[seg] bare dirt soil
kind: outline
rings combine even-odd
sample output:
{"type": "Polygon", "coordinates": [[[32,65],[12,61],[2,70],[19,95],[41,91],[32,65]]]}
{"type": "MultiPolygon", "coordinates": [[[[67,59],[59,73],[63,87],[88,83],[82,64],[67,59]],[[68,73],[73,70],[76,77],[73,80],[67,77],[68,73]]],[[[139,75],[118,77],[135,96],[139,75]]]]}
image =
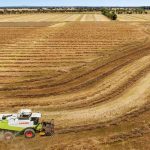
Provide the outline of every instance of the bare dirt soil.
{"type": "Polygon", "coordinates": [[[11,149],[48,149],[61,150],[102,149],[149,149],[150,129],[150,91],[150,22],[117,22],[51,22],[34,24],[34,22],[25,24],[19,23],[0,23],[0,108],[0,112],[14,112],[21,108],[30,108],[36,111],[42,111],[44,120],[55,119],[56,133],[53,137],[39,137],[29,140],[19,137],[8,143],[0,140],[0,148],[11,149]]]}

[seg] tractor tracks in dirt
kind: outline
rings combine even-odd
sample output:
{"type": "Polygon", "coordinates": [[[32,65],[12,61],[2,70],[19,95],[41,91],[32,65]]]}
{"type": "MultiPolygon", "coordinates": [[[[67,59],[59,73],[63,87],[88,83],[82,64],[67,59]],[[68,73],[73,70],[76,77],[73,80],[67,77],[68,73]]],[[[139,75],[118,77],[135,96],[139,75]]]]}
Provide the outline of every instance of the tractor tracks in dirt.
{"type": "MultiPolygon", "coordinates": [[[[121,123],[126,122],[130,122],[131,118],[132,120],[136,120],[137,117],[138,119],[138,117],[146,112],[150,111],[150,102],[147,103],[147,104],[143,106],[139,109],[132,112],[127,113],[122,116],[119,117],[112,120],[107,121],[102,123],[102,122],[94,124],[89,124],[82,126],[76,126],[68,128],[63,128],[65,129],[59,128],[56,127],[56,134],[64,134],[74,132],[88,131],[89,129],[89,131],[99,128],[109,128],[111,126],[119,126],[121,123]]],[[[146,125],[147,127],[147,124],[146,125]]]]}
{"type": "MultiPolygon", "coordinates": [[[[8,89],[8,87],[4,87],[0,89],[0,91],[9,92],[18,91],[20,94],[18,96],[24,98],[45,97],[53,95],[57,95],[67,93],[74,92],[78,89],[79,90],[83,89],[96,83],[97,83],[98,80],[102,79],[109,74],[113,73],[114,72],[118,69],[130,62],[137,59],[139,57],[143,55],[145,55],[149,53],[149,44],[148,47],[144,49],[137,50],[137,51],[117,59],[112,62],[109,62],[109,63],[94,69],[93,71],[93,69],[87,72],[87,73],[72,79],[68,81],[52,85],[52,84],[45,80],[44,82],[48,83],[48,85],[37,85],[41,83],[37,83],[36,87],[32,86],[32,83],[25,86],[19,86],[14,88],[14,87],[10,85],[8,89]],[[28,94],[25,95],[26,91],[27,89],[28,93],[34,93],[35,90],[36,94],[37,95],[28,94]],[[21,95],[21,92],[25,93],[24,94],[24,95],[21,95]],[[38,89],[39,90],[38,95],[37,93],[38,89]],[[44,94],[44,92],[45,90],[46,94],[44,94]],[[112,68],[109,67],[112,66],[112,68]],[[109,69],[109,70],[107,69],[108,67],[109,69]],[[104,72],[101,71],[104,70],[104,72]],[[142,54],[141,52],[142,50],[142,54]],[[113,65],[114,63],[114,67],[113,65]],[[51,92],[48,92],[49,91],[51,92]]],[[[89,68],[92,68],[94,66],[89,66],[89,68]]],[[[65,75],[68,80],[70,78],[67,78],[68,74],[67,76],[65,75]]],[[[15,94],[11,94],[13,95],[15,96],[15,94]]],[[[16,96],[17,98],[17,94],[16,96]]]]}
{"type": "Polygon", "coordinates": [[[94,122],[98,124],[112,120],[116,120],[114,119],[125,115],[131,112],[133,112],[139,109],[143,106],[147,104],[149,101],[149,91],[150,87],[149,80],[150,74],[148,73],[133,86],[116,99],[107,103],[102,104],[99,106],[97,106],[90,108],[81,109],[71,110],[52,112],[47,112],[47,115],[43,117],[45,117],[45,119],[49,117],[53,117],[57,120],[56,125],[63,128],[67,128],[77,126],[83,126],[88,124],[89,125],[93,123],[91,122],[94,122]]]}
{"type": "Polygon", "coordinates": [[[145,134],[149,134],[150,132],[150,123],[145,125],[144,125],[138,128],[132,129],[130,132],[117,134],[115,135],[113,135],[103,140],[104,141],[100,143],[102,144],[112,144],[118,142],[126,141],[131,139],[144,136],[145,134]]]}
{"type": "Polygon", "coordinates": [[[149,106],[150,72],[150,43],[149,38],[143,43],[141,41],[141,46],[127,49],[127,54],[120,56],[116,56],[116,60],[111,61],[102,65],[98,65],[98,61],[93,64],[88,64],[76,69],[72,70],[73,75],[69,78],[70,73],[60,76],[50,84],[36,85],[26,86],[10,87],[1,88],[0,94],[4,94],[4,99],[8,98],[8,103],[7,107],[11,107],[14,106],[19,107],[26,106],[38,109],[43,106],[43,113],[45,109],[45,119],[52,118],[56,119],[56,127],[59,128],[58,133],[62,133],[79,132],[85,130],[91,130],[96,128],[105,127],[109,125],[117,124],[118,122],[128,118],[128,117],[137,114],[138,115],[144,111],[150,108],[149,106]],[[44,97],[48,96],[48,98],[39,99],[30,101],[25,101],[28,98],[40,98],[40,96],[44,97]],[[22,98],[24,101],[19,100],[14,102],[9,103],[9,99],[14,98],[22,98]],[[53,107],[56,109],[49,109],[53,107]],[[132,50],[132,52],[128,52],[128,51],[132,50]],[[74,73],[77,71],[78,69],[78,73],[74,73]],[[81,71],[85,70],[84,73],[81,71]],[[50,101],[51,97],[53,99],[50,101]],[[50,96],[57,96],[53,97],[50,96]]]}
{"type": "MultiPolygon", "coordinates": [[[[67,97],[59,97],[62,99],[55,99],[54,103],[51,103],[47,101],[49,100],[43,101],[37,99],[36,101],[21,101],[17,102],[17,100],[12,103],[11,101],[9,104],[9,99],[6,101],[8,102],[7,105],[8,109],[10,107],[29,106],[35,108],[37,107],[37,105],[41,107],[36,109],[38,109],[42,110],[46,109],[57,110],[68,110],[80,108],[88,108],[96,106],[102,104],[100,103],[105,103],[113,100],[121,95],[125,90],[129,88],[137,82],[142,76],[148,72],[150,68],[148,64],[145,68],[144,66],[141,68],[142,65],[144,65],[150,61],[146,60],[145,59],[145,64],[142,60],[141,62],[138,66],[134,66],[134,62],[132,68],[130,63],[129,65],[128,63],[129,69],[127,66],[123,66],[128,69],[126,69],[123,71],[123,68],[122,69],[123,72],[121,73],[118,69],[118,74],[114,73],[110,74],[98,87],[94,87],[94,91],[90,92],[91,91],[83,91],[84,94],[77,93],[74,95],[67,97]],[[76,94],[79,94],[79,96],[76,96],[76,94]],[[109,79],[111,79],[110,77],[112,76],[112,80],[109,79]],[[133,72],[133,70],[134,68],[135,72],[133,72]],[[115,79],[116,77],[117,75],[117,80],[115,79]],[[126,81],[123,80],[126,78],[126,81]],[[111,86],[112,84],[113,86],[112,88],[111,86]],[[119,83],[123,82],[122,83],[122,84],[119,83]],[[65,100],[65,102],[62,101],[65,100]],[[132,70],[131,72],[129,71],[132,70]],[[115,87],[116,85],[116,88],[113,87],[115,87]],[[126,70],[126,72],[124,72],[125,71],[126,70]]],[[[3,104],[1,104],[2,109],[3,108],[3,104]]]]}

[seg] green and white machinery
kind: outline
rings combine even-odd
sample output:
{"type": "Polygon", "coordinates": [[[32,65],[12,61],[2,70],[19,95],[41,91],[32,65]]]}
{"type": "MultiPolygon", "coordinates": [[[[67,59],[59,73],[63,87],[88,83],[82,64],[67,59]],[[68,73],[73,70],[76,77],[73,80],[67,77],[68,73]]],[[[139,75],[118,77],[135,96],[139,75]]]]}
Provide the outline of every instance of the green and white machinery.
{"type": "Polygon", "coordinates": [[[0,114],[0,126],[1,138],[8,140],[14,137],[14,136],[23,135],[27,138],[33,138],[35,135],[35,133],[40,133],[40,135],[44,135],[49,136],[54,134],[54,123],[52,119],[50,122],[40,122],[40,118],[42,117],[42,114],[38,112],[37,113],[33,113],[30,109],[21,109],[18,113],[14,114],[0,114]]]}

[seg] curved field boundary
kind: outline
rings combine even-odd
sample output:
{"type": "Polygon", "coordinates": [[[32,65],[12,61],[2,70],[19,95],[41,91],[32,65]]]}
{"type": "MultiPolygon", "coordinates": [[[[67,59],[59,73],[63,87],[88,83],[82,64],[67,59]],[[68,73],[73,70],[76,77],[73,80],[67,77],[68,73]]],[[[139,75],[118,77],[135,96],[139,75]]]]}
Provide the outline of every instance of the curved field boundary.
{"type": "Polygon", "coordinates": [[[150,82],[150,74],[149,72],[146,76],[141,79],[131,88],[126,91],[122,96],[117,99],[107,103],[99,106],[86,109],[71,110],[67,111],[63,111],[53,112],[47,113],[48,117],[55,117],[57,126],[65,128],[90,124],[93,122],[97,123],[109,121],[126,114],[130,112],[130,113],[138,109],[144,105],[148,102],[147,97],[149,96],[150,82]],[[141,88],[142,86],[142,90],[141,88]]]}

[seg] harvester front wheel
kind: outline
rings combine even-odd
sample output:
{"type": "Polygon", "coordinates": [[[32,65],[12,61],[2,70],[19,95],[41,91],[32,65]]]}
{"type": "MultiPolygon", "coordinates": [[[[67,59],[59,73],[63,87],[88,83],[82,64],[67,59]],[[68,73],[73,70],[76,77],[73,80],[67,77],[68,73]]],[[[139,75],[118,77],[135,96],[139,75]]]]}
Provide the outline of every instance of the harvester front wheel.
{"type": "Polygon", "coordinates": [[[35,137],[35,131],[32,129],[26,129],[24,132],[25,139],[26,138],[31,138],[35,137]]]}

